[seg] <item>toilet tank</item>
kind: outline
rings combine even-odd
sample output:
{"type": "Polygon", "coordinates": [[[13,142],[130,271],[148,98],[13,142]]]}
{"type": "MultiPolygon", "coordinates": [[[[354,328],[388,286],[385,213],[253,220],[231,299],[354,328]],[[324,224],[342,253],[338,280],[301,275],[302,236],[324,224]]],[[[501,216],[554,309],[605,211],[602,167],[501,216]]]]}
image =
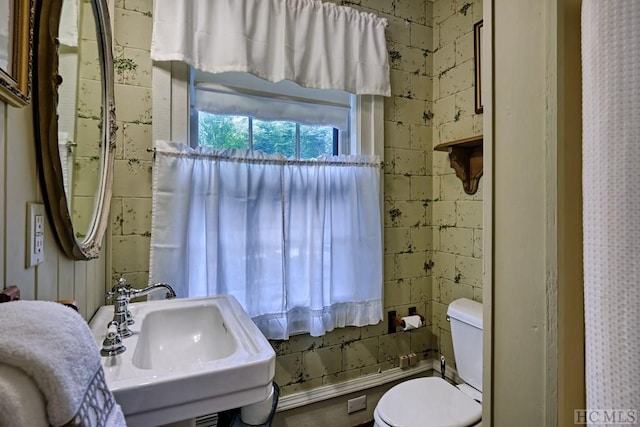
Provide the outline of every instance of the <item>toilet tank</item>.
{"type": "Polygon", "coordinates": [[[462,379],[477,390],[482,391],[482,304],[465,298],[461,298],[454,301],[449,305],[447,313],[449,317],[451,329],[455,359],[458,375],[462,379]]]}

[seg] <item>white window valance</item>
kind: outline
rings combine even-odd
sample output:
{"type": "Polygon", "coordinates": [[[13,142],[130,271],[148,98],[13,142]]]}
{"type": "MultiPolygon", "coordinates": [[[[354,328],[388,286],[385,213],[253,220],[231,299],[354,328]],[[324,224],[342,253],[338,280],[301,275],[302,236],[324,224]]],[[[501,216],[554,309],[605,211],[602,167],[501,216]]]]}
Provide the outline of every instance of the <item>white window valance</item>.
{"type": "Polygon", "coordinates": [[[250,73],[270,81],[292,80],[304,87],[342,90],[361,95],[377,95],[390,96],[389,68],[384,30],[387,24],[386,19],[346,7],[314,0],[181,0],[155,0],[151,58],[157,61],[183,61],[200,70],[211,73],[235,71],[250,73]]]}

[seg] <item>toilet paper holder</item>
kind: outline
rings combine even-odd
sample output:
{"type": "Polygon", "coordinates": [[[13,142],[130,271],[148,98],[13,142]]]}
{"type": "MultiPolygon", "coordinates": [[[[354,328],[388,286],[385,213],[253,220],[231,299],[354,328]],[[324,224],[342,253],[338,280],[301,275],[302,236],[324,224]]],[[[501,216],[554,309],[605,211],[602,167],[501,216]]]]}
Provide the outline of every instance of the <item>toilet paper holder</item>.
{"type": "MultiPolygon", "coordinates": [[[[405,323],[402,316],[398,316],[396,311],[394,310],[388,312],[388,332],[389,334],[397,332],[397,327],[405,328],[405,323]]],[[[416,307],[410,307],[408,310],[408,316],[419,315],[422,322],[426,321],[425,320],[424,316],[417,313],[416,307]]]]}

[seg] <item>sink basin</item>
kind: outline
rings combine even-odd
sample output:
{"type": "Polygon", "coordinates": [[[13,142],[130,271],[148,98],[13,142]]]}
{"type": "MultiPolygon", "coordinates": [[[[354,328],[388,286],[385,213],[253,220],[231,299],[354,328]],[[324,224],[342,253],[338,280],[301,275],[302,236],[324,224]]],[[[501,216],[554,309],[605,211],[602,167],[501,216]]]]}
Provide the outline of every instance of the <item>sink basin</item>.
{"type": "MultiPolygon", "coordinates": [[[[102,358],[107,384],[122,408],[129,426],[155,426],[261,402],[269,396],[275,371],[275,351],[233,296],[224,296],[178,299],[132,303],[129,307],[135,321],[130,327],[134,334],[122,341],[128,350],[117,356],[102,358]]],[[[101,347],[106,331],[106,326],[113,316],[113,306],[102,306],[89,323],[97,346],[101,347]]]]}
{"type": "Polygon", "coordinates": [[[133,355],[133,365],[142,369],[177,369],[183,366],[211,361],[225,358],[233,354],[237,349],[237,342],[227,326],[217,305],[209,304],[192,307],[183,307],[169,308],[148,313],[142,323],[139,339],[133,355]]]}

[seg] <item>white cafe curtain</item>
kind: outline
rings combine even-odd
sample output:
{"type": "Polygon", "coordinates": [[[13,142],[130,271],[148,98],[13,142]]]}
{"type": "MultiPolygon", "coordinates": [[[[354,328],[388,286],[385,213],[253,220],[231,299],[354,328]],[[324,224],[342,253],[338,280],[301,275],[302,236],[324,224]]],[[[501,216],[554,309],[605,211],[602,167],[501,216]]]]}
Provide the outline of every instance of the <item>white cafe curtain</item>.
{"type": "Polygon", "coordinates": [[[304,87],[326,89],[338,89],[361,95],[377,95],[390,96],[389,68],[384,30],[387,24],[386,19],[346,7],[314,0],[155,0],[151,58],[157,61],[183,61],[198,69],[209,73],[236,72],[247,72],[270,81],[291,80],[304,87]]]}
{"type": "Polygon", "coordinates": [[[376,324],[382,319],[382,240],[380,206],[380,162],[373,156],[329,156],[307,161],[289,160],[281,156],[238,150],[218,151],[205,147],[194,149],[182,144],[157,141],[153,177],[153,195],[150,282],[170,282],[180,297],[233,294],[266,336],[275,339],[287,339],[290,334],[307,332],[316,337],[337,327],[376,324]]]}

